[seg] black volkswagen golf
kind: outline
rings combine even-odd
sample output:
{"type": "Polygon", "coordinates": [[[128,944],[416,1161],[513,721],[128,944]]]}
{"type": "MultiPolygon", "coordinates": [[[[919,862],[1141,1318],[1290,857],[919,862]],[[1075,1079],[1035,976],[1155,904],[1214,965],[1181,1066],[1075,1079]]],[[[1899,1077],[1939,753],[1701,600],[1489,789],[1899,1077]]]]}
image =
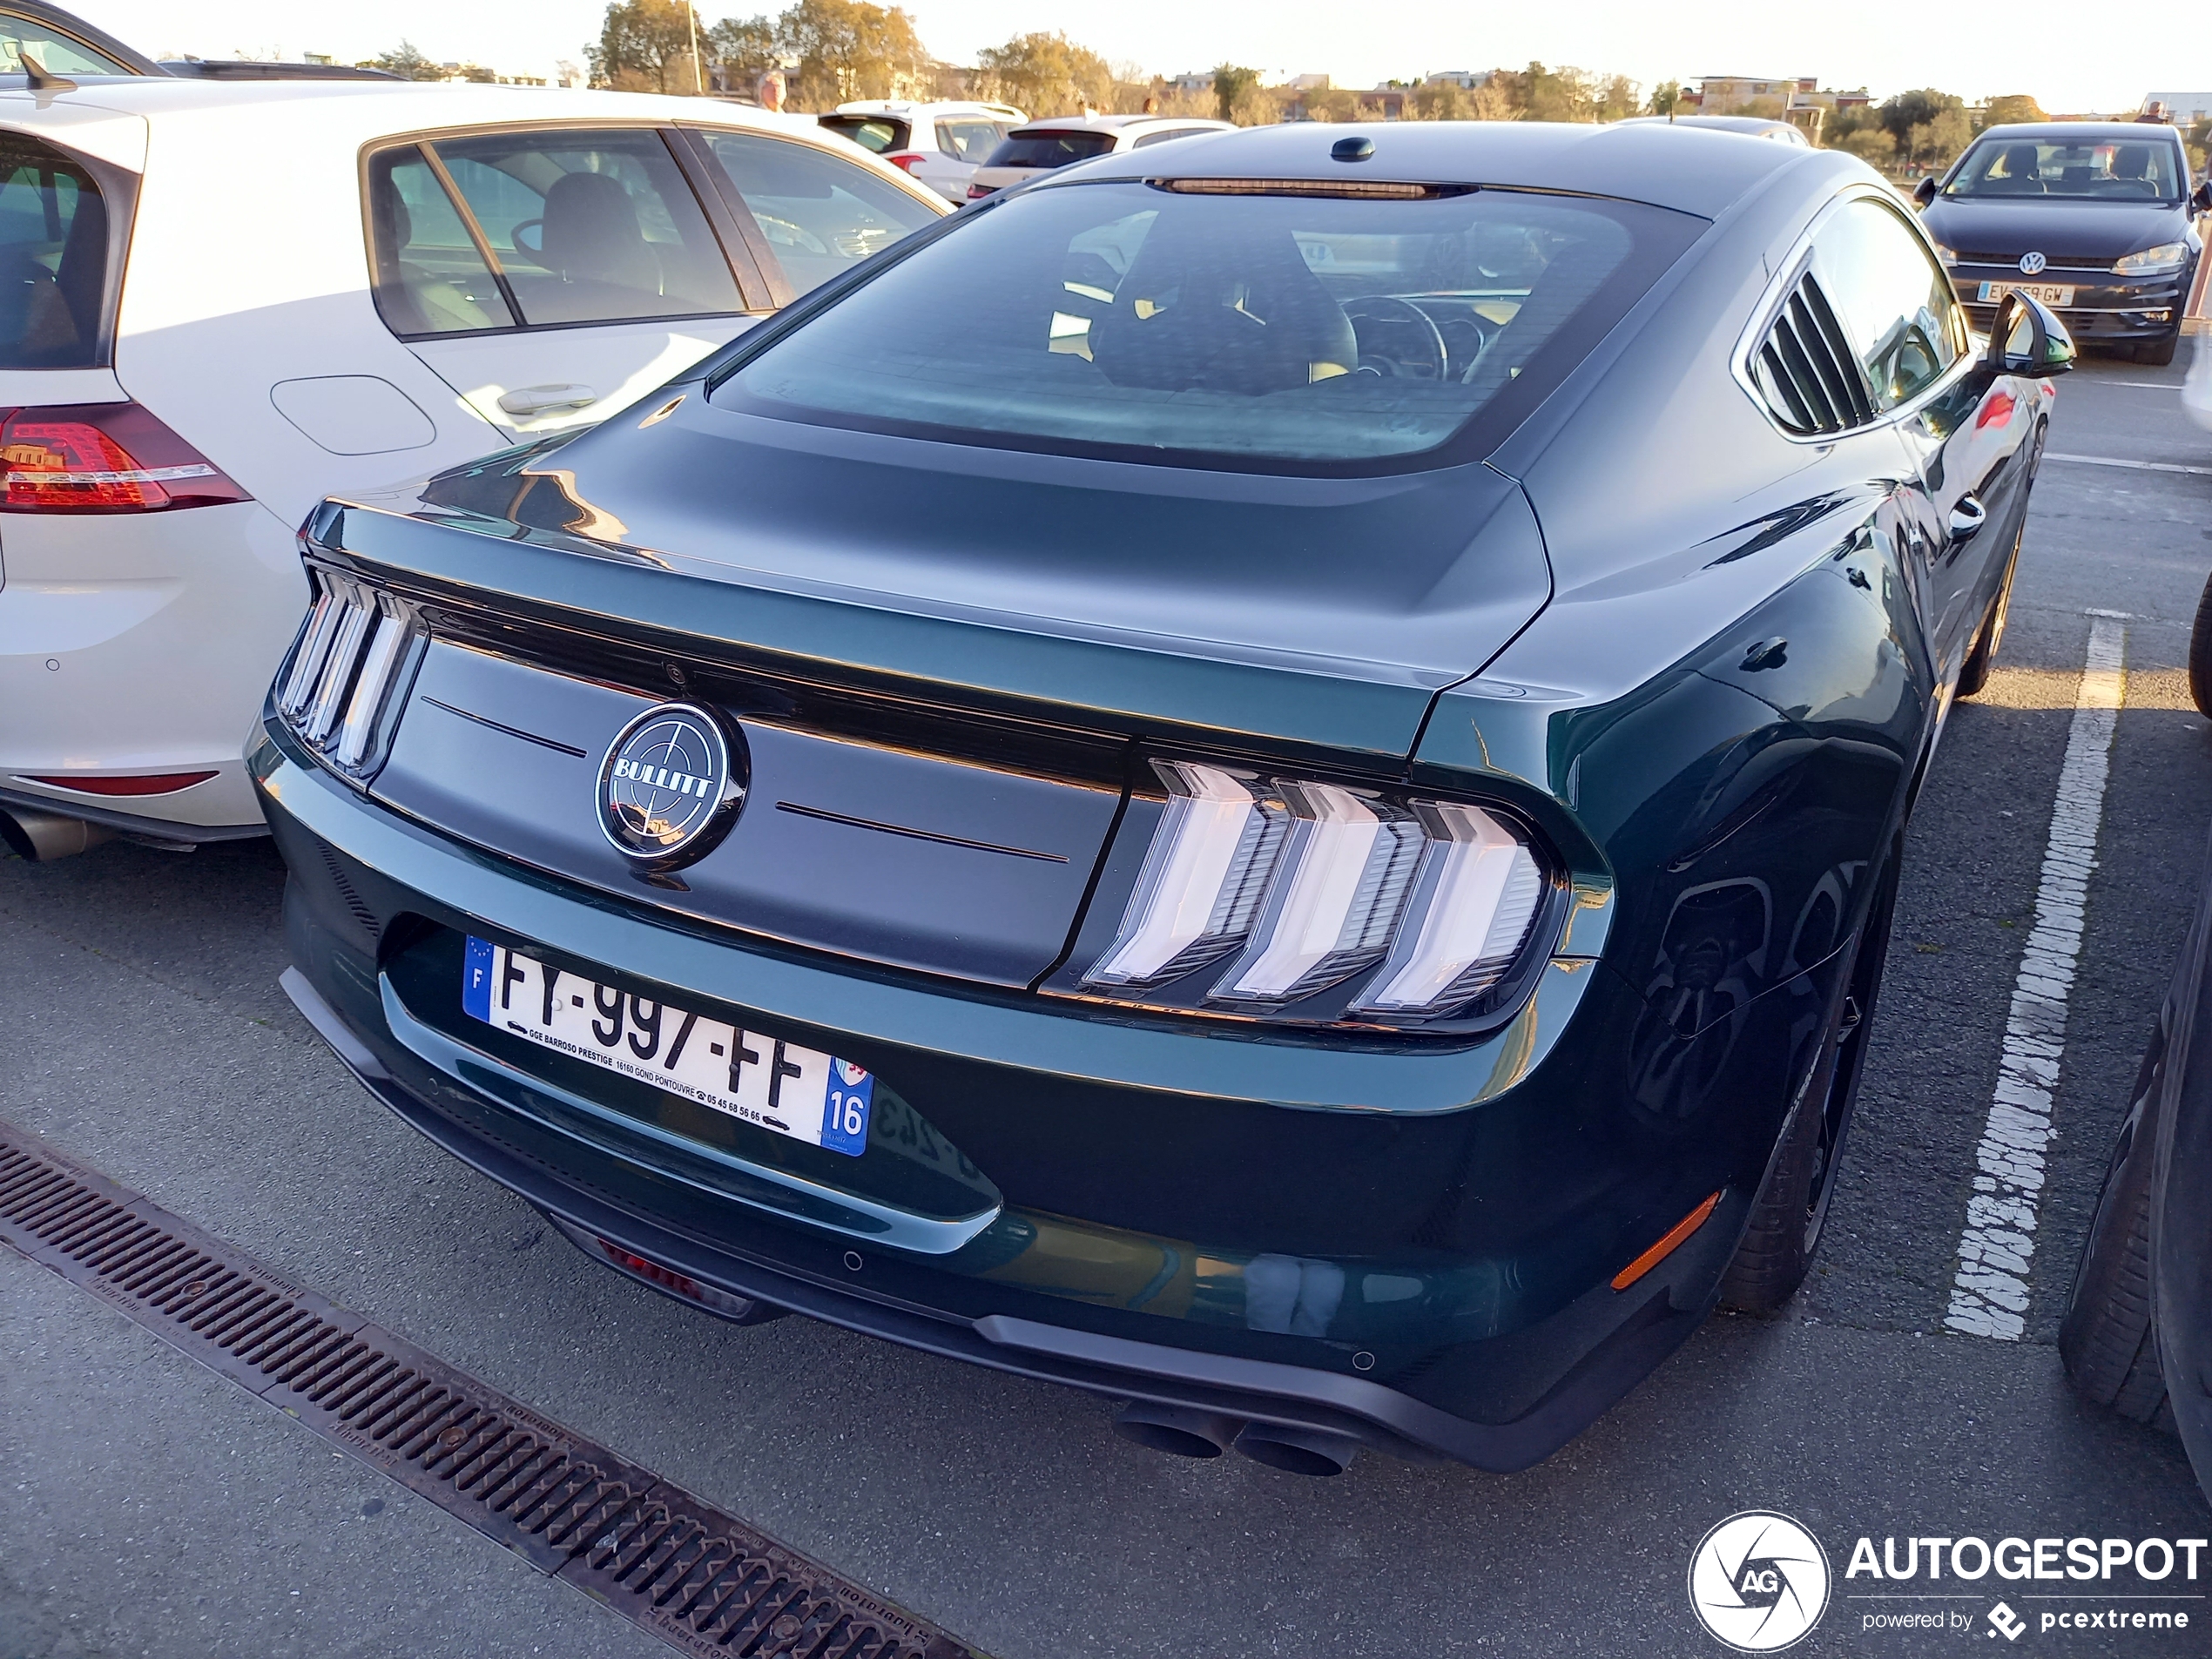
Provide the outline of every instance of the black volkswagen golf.
{"type": "Polygon", "coordinates": [[[2202,243],[2193,227],[2194,213],[2212,210],[2212,185],[2190,191],[2188,158],[2175,129],[2155,124],[2004,125],[1987,129],[1940,179],[1924,180],[1919,189],[1925,229],[1933,239],[1977,327],[1988,327],[2000,300],[2017,289],[2052,307],[2078,341],[2121,348],[2140,362],[2163,365],[2173,361],[2202,243]]]}
{"type": "Polygon", "coordinates": [[[1794,1291],[1821,1231],[1876,999],[1905,816],[1948,706],[1988,671],[2066,335],[2032,300],[2010,301],[1993,347],[1975,340],[1908,207],[1851,158],[1712,133],[1500,125],[1227,132],[1077,168],[910,237],[595,430],[505,453],[388,496],[328,502],[302,533],[317,595],[250,752],[286,860],[291,995],[372,1092],[617,1270],[739,1321],[792,1312],[1123,1400],[1120,1428],[1157,1448],[1331,1474],[1360,1447],[1509,1470],[1549,1454],[1658,1363],[1716,1303],[1771,1309],[1794,1291]]]}

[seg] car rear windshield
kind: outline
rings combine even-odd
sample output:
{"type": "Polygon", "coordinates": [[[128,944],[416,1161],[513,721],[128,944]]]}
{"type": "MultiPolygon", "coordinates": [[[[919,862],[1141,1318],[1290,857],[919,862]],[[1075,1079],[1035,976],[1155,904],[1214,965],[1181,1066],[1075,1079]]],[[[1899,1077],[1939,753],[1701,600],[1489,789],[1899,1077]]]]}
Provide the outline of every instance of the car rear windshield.
{"type": "Polygon", "coordinates": [[[1111,132],[1078,131],[1035,132],[1009,136],[995,149],[983,165],[990,166],[1051,169],[1108,153],[1113,149],[1116,135],[1111,132]]]}
{"type": "Polygon", "coordinates": [[[2178,150],[2168,141],[2081,141],[2062,138],[1992,138],[1983,140],[1970,151],[1945,193],[1955,197],[2053,197],[2080,199],[2178,200],[2184,192],[2178,150]]]}
{"type": "Polygon", "coordinates": [[[1267,470],[1399,471],[1485,454],[1549,392],[1705,226],[1691,216],[1617,201],[1490,190],[1388,199],[1250,192],[1247,181],[1072,185],[1023,193],[964,221],[819,312],[734,352],[712,395],[719,405],[791,419],[1016,448],[1267,470]]]}
{"type": "Polygon", "coordinates": [[[24,134],[0,132],[0,368],[96,368],[105,361],[102,325],[109,246],[109,219],[100,186],[84,165],[24,134]]]}
{"type": "Polygon", "coordinates": [[[831,115],[819,117],[818,124],[822,130],[844,138],[876,154],[906,149],[910,129],[907,123],[884,117],[855,115],[831,115]]]}

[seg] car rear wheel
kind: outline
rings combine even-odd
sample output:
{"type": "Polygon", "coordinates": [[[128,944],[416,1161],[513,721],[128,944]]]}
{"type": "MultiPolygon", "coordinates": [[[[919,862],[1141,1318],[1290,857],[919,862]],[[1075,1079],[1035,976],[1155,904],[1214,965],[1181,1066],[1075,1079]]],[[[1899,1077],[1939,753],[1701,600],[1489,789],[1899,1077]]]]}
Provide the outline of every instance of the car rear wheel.
{"type": "Polygon", "coordinates": [[[2136,1420],[2170,1427],[2173,1421],[2157,1350],[2156,1324],[2151,1293],[2149,1233],[2157,1105],[2162,1082],[2164,1041],[2162,1028],[2154,1037],[2139,1070],[2132,1109],[2116,1143],[2059,1333],[2059,1352],[2075,1389],[2085,1398],[2136,1420]]]}
{"type": "Polygon", "coordinates": [[[2136,343],[2133,349],[2133,359],[2137,363],[2153,366],[2165,366],[2172,364],[2176,354],[2179,336],[2177,333],[2156,341],[2136,343]]]}
{"type": "Polygon", "coordinates": [[[2195,614],[2188,655],[2188,676],[2193,701],[2200,712],[2212,719],[2212,581],[2209,579],[2195,614]]]}
{"type": "Polygon", "coordinates": [[[1826,1026],[1823,1047],[1784,1141],[1752,1209],[1745,1234],[1723,1279],[1719,1298],[1723,1305],[1747,1312],[1771,1312],[1786,1304],[1805,1278],[1824,1230],[1860,1082],[1875,1004],[1879,990],[1896,898],[1899,857],[1893,848],[1826,1026]]]}

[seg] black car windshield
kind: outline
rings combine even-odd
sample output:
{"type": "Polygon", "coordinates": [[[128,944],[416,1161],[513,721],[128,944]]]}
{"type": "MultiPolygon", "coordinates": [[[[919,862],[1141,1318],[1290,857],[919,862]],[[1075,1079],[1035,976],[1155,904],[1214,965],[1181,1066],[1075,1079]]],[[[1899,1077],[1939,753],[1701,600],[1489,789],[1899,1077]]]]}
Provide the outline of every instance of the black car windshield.
{"type": "Polygon", "coordinates": [[[1025,192],[917,249],[825,310],[735,352],[712,396],[717,404],[785,418],[1011,447],[1147,459],[1226,457],[1231,464],[1339,463],[1330,469],[1395,470],[1468,430],[1493,448],[1581,358],[1705,225],[1691,216],[1624,202],[1485,189],[1449,195],[1408,185],[1405,199],[1278,193],[1281,188],[1232,180],[1076,185],[1025,192]]]}
{"type": "Polygon", "coordinates": [[[989,166],[1051,169],[1108,153],[1112,150],[1117,135],[1109,132],[1074,131],[1035,132],[1008,136],[990,154],[983,165],[989,166]]]}
{"type": "Polygon", "coordinates": [[[2178,201],[2183,193],[2178,150],[2171,141],[2008,138],[1986,138],[1969,152],[1945,192],[1946,196],[1973,198],[2040,197],[2085,199],[2178,201]]]}

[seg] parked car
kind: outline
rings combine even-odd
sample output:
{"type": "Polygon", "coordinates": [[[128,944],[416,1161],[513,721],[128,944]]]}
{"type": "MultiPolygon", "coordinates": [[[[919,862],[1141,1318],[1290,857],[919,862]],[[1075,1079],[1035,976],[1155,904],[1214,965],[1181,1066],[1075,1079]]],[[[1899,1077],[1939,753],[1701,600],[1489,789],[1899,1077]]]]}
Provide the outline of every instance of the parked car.
{"type": "Polygon", "coordinates": [[[2113,1152],[2060,1330],[2059,1350],[2074,1386],[2085,1398],[2134,1420],[2178,1430],[2201,1486],[2212,1494],[2212,977],[2206,970],[2212,938],[2212,868],[2198,890],[2195,918],[2155,1022],[2113,1152]]]}
{"type": "Polygon", "coordinates": [[[289,994],[378,1099],[548,1213],[599,1259],[735,1318],[786,1311],[1129,1400],[1120,1426],[1150,1446],[1330,1474],[1363,1446],[1510,1470],[1556,1449],[1681,1342],[1716,1301],[1770,1310],[1791,1296],[1819,1239],[1875,1009],[1908,809],[1947,708],[1987,673],[2067,338],[2026,296],[1979,347],[1912,215],[1863,164],[1837,152],[1637,127],[1412,124],[1257,128],[1100,160],[971,208],[654,391],[644,414],[319,509],[303,536],[316,597],[248,758],[286,862],[289,994]]]}
{"type": "Polygon", "coordinates": [[[1748,116],[1716,115],[1694,115],[1687,116],[1649,116],[1628,118],[1624,124],[1670,125],[1685,129],[1730,132],[1743,136],[1809,147],[1809,143],[1803,131],[1790,121],[1748,116]]]}
{"type": "Polygon", "coordinates": [[[884,158],[955,204],[966,201],[968,185],[978,165],[999,145],[1011,129],[1028,120],[1026,113],[1009,105],[967,102],[921,103],[873,100],[843,103],[833,113],[818,118],[819,126],[884,158]]]}
{"type": "Polygon", "coordinates": [[[2201,245],[2193,214],[2212,210],[2212,185],[2190,192],[2188,156],[2174,128],[2144,124],[2066,122],[1998,125],[1986,129],[1941,177],[1923,179],[1916,190],[1925,229],[1937,243],[1976,327],[1987,327],[1999,301],[2014,290],[2025,291],[2053,308],[2080,344],[2115,347],[2142,363],[2163,365],[2173,361],[2201,245]]]}
{"type": "Polygon", "coordinates": [[[1208,132],[1234,130],[1230,123],[1192,118],[1129,115],[1060,117],[1014,129],[974,172],[966,192],[968,199],[980,199],[1053,170],[1077,162],[1208,132]]]}
{"type": "Polygon", "coordinates": [[[0,521],[0,833],[19,851],[50,856],[116,830],[178,844],[265,833],[239,749],[306,593],[293,550],[294,528],[321,496],[447,465],[548,430],[606,417],[786,302],[950,210],[901,172],[806,126],[698,100],[395,82],[239,82],[146,76],[0,98],[0,442],[7,465],[0,521]]]}

